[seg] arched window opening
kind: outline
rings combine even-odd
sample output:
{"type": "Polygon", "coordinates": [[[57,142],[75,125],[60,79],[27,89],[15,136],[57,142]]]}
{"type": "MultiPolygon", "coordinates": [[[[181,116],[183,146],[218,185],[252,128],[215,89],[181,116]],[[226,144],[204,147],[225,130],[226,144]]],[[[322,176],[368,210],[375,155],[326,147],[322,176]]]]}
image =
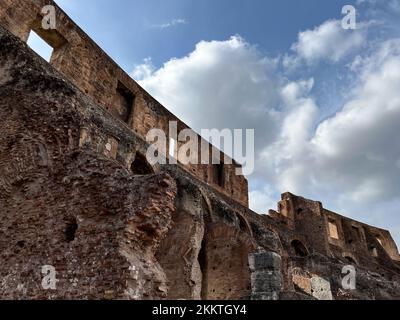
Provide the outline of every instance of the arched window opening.
{"type": "Polygon", "coordinates": [[[352,226],[352,233],[355,237],[355,240],[359,240],[361,239],[361,235],[360,230],[358,227],[352,226]]]}
{"type": "Polygon", "coordinates": [[[249,225],[245,218],[242,215],[238,214],[237,213],[237,218],[238,216],[240,230],[250,235],[252,235],[252,233],[249,225]]]}

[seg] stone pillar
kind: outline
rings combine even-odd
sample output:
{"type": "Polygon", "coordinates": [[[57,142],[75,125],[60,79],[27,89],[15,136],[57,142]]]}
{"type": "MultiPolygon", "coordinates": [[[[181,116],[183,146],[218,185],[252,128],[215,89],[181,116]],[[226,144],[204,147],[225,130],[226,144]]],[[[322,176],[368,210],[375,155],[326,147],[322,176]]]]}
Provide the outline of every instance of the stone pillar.
{"type": "Polygon", "coordinates": [[[281,269],[281,258],[278,254],[271,252],[259,252],[257,253],[253,253],[249,255],[249,265],[251,273],[251,286],[252,290],[251,297],[252,300],[278,300],[280,291],[282,290],[283,279],[281,269]]]}

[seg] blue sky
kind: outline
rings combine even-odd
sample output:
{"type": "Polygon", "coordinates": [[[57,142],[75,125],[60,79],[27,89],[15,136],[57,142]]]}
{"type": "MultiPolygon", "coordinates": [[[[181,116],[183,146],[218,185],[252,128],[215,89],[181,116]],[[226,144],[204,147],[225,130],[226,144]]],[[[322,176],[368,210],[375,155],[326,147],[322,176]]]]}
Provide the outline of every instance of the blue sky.
{"type": "Polygon", "coordinates": [[[57,0],[58,4],[115,60],[145,88],[168,108],[196,130],[211,128],[231,128],[256,129],[256,171],[249,177],[251,208],[260,213],[265,213],[271,208],[275,208],[281,193],[288,191],[323,202],[326,207],[364,222],[389,229],[400,244],[400,146],[398,139],[400,116],[400,0],[357,0],[353,1],[287,0],[213,0],[114,1],[98,0],[57,0]],[[352,4],[357,12],[357,30],[344,30],[341,26],[342,6],[352,4]]]}
{"type": "Polygon", "coordinates": [[[301,1],[285,0],[278,1],[266,0],[254,0],[250,1],[238,0],[170,0],[166,1],[156,0],[143,1],[133,0],[112,2],[108,0],[88,0],[84,1],[60,0],[57,3],[108,53],[126,70],[130,71],[134,65],[150,56],[157,68],[172,57],[181,57],[192,51],[195,45],[201,40],[225,40],[238,33],[250,43],[257,44],[264,53],[277,54],[287,51],[296,39],[298,32],[320,24],[328,19],[340,16],[342,7],[346,4],[351,4],[355,1],[335,1],[305,0],[301,1]],[[156,28],[177,19],[184,19],[185,23],[166,28],[156,28]]]}

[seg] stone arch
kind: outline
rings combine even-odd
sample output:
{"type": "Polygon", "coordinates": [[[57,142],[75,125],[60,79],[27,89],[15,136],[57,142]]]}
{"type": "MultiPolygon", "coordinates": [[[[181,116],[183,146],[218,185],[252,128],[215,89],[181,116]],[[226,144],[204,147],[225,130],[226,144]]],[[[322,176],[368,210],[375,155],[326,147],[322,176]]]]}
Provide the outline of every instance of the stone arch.
{"type": "MultiPolygon", "coordinates": [[[[51,166],[51,162],[50,158],[52,157],[51,153],[44,141],[46,140],[42,137],[33,137],[29,135],[21,134],[20,139],[17,143],[20,144],[20,148],[22,147],[24,151],[24,158],[29,159],[32,163],[33,166],[46,167],[51,166]]],[[[51,138],[56,141],[52,144],[53,152],[57,153],[62,154],[61,143],[56,135],[51,138]]]]}
{"type": "Polygon", "coordinates": [[[251,292],[250,270],[248,264],[248,257],[250,253],[255,251],[256,248],[250,235],[246,232],[241,231],[238,227],[226,224],[223,222],[217,222],[208,226],[203,242],[202,253],[199,257],[200,263],[202,266],[203,279],[202,284],[202,299],[207,300],[232,300],[245,299],[249,297],[251,292]]]}
{"type": "Polygon", "coordinates": [[[251,290],[250,272],[248,262],[248,258],[249,254],[255,251],[257,246],[253,238],[251,227],[246,218],[240,212],[231,212],[235,219],[236,223],[232,224],[223,221],[215,212],[212,203],[205,190],[200,189],[204,203],[203,215],[204,223],[204,237],[198,259],[202,274],[202,279],[201,298],[205,300],[216,299],[221,300],[250,298],[251,290]]]}

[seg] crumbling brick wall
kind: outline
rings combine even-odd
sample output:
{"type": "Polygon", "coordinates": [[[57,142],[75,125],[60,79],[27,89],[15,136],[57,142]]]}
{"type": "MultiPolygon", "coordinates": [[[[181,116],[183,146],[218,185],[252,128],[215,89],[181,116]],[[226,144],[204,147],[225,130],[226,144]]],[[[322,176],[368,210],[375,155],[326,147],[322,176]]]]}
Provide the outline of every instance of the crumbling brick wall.
{"type": "MultiPolygon", "coordinates": [[[[148,147],[141,134],[119,120],[118,115],[98,104],[70,77],[56,70],[36,55],[20,40],[30,27],[12,23],[28,13],[20,13],[21,5],[43,3],[39,1],[18,2],[19,7],[11,7],[15,1],[1,0],[0,19],[17,37],[0,27],[0,204],[2,218],[0,224],[0,252],[3,263],[0,269],[0,298],[50,299],[54,298],[127,299],[179,298],[186,299],[246,299],[252,297],[263,299],[400,299],[399,261],[396,245],[388,232],[341,216],[323,208],[322,204],[287,193],[283,195],[277,211],[270,211],[270,215],[258,215],[245,206],[247,184],[242,180],[237,183],[230,179],[231,189],[241,190],[237,197],[210,184],[211,175],[204,179],[179,165],[151,166],[142,159],[148,147]],[[42,265],[52,265],[57,269],[58,289],[50,292],[41,287],[42,265]],[[357,268],[357,290],[344,290],[341,285],[342,268],[350,263],[357,268]],[[258,254],[274,256],[273,270],[267,265],[253,265],[251,258],[258,254]]],[[[151,97],[146,96],[157,116],[149,119],[160,125],[159,109],[151,97]]]]}
{"type": "MultiPolygon", "coordinates": [[[[103,106],[116,118],[121,121],[121,126],[127,126],[144,139],[149,131],[155,128],[162,129],[168,136],[166,151],[168,156],[170,138],[178,139],[169,135],[169,122],[177,121],[179,131],[190,128],[165,108],[142,88],[127,74],[98,46],[51,0],[30,0],[26,1],[6,0],[0,0],[0,24],[24,41],[26,41],[32,29],[54,49],[50,62],[65,78],[69,80],[96,103],[103,106]],[[44,30],[41,25],[43,17],[41,11],[44,5],[53,5],[56,9],[57,21],[55,30],[44,30]]],[[[204,143],[209,146],[209,164],[200,164],[180,165],[198,178],[243,204],[248,206],[248,183],[245,177],[236,175],[235,170],[239,166],[236,162],[224,164],[224,182],[222,186],[215,182],[212,160],[212,147],[195,133],[199,140],[199,150],[201,150],[201,144],[204,143]]],[[[220,151],[221,159],[225,158],[220,151]]]]}
{"type": "MultiPolygon", "coordinates": [[[[106,133],[108,123],[90,123],[96,115],[84,114],[91,110],[79,92],[45,67],[44,63],[27,49],[21,46],[16,38],[0,31],[0,206],[1,210],[0,229],[0,249],[2,264],[0,271],[0,297],[8,299],[138,299],[165,297],[167,290],[165,274],[154,256],[159,243],[171,226],[176,188],[174,181],[167,174],[141,176],[133,175],[124,165],[99,150],[99,144],[93,135],[93,145],[79,146],[80,128],[94,126],[106,133]],[[55,267],[58,281],[56,290],[43,290],[42,285],[42,268],[45,264],[55,267]]],[[[142,141],[131,136],[132,150],[140,147],[142,141]]],[[[119,131],[109,127],[114,135],[119,131]]]]}

